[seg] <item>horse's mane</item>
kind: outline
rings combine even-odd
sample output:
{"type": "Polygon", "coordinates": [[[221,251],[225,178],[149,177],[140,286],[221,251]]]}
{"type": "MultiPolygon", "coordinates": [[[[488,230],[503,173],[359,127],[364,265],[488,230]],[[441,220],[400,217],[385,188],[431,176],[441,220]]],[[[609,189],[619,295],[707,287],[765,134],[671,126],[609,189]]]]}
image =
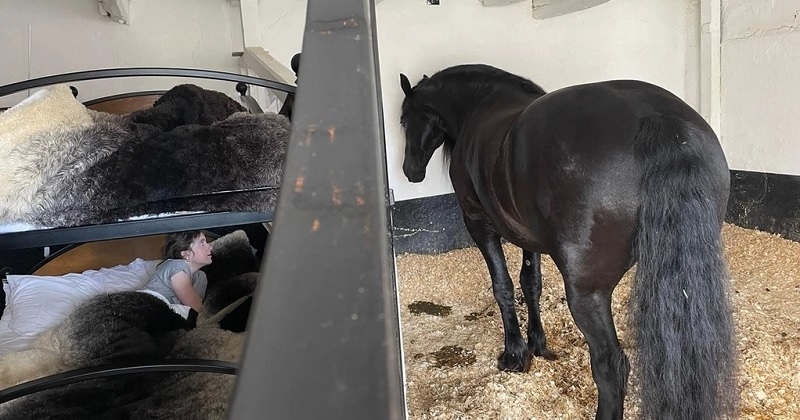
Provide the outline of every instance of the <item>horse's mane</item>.
{"type": "MultiPolygon", "coordinates": [[[[497,89],[499,87],[505,87],[519,93],[528,93],[539,96],[547,94],[541,87],[530,80],[491,66],[482,64],[465,64],[451,67],[438,71],[430,77],[425,76],[413,89],[416,97],[420,92],[424,95],[428,93],[440,96],[442,88],[447,86],[454,82],[459,91],[469,91],[480,92],[487,88],[497,89]]],[[[456,141],[444,132],[443,155],[443,162],[446,167],[449,163],[452,151],[456,141]]],[[[412,102],[411,96],[406,95],[401,106],[403,116],[407,113],[412,102]]],[[[434,111],[428,114],[435,117],[427,123],[440,127],[445,126],[434,111]]]]}
{"type": "Polygon", "coordinates": [[[488,65],[480,64],[468,64],[450,67],[442,70],[434,74],[430,79],[431,83],[442,79],[449,80],[456,79],[468,84],[477,87],[489,82],[495,85],[504,83],[512,87],[518,88],[524,92],[543,95],[547,93],[540,86],[528,79],[488,65]]]}
{"type": "Polygon", "coordinates": [[[445,139],[443,144],[442,151],[443,163],[446,169],[449,165],[451,159],[451,155],[455,145],[455,139],[451,138],[445,131],[443,134],[445,139]]]}
{"type": "MultiPolygon", "coordinates": [[[[478,90],[487,85],[498,86],[504,84],[518,91],[541,95],[547,94],[539,85],[528,79],[488,65],[480,64],[466,64],[451,67],[441,70],[419,83],[417,87],[423,90],[440,88],[444,81],[456,80],[460,82],[460,89],[473,89],[478,90]]],[[[445,133],[445,140],[443,146],[443,162],[447,167],[456,141],[445,133]]]]}

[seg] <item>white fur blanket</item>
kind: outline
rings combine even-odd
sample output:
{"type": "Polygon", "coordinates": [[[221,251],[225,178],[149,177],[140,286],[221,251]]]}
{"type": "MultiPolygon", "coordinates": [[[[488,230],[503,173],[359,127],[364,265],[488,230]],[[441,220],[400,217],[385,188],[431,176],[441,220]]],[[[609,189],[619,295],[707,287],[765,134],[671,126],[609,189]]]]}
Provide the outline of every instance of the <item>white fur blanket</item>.
{"type": "Polygon", "coordinates": [[[273,113],[248,115],[239,104],[223,94],[188,85],[176,86],[159,99],[152,108],[120,116],[88,110],[73,97],[67,85],[60,85],[39,92],[0,115],[0,156],[4,156],[0,186],[0,223],[24,223],[39,227],[62,227],[111,222],[142,215],[187,211],[273,211],[278,191],[264,187],[279,187],[290,127],[289,119],[273,113]],[[244,189],[255,190],[247,193],[203,195],[244,189]]]}

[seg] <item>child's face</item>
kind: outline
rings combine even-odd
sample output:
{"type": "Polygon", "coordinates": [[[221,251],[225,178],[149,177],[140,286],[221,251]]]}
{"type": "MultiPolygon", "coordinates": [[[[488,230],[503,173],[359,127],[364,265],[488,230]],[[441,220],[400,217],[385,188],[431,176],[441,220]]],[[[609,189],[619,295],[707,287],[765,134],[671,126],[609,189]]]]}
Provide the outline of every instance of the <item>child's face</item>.
{"type": "Polygon", "coordinates": [[[190,246],[190,253],[188,261],[201,266],[209,265],[212,261],[212,245],[208,243],[205,236],[201,232],[194,240],[190,246]]]}

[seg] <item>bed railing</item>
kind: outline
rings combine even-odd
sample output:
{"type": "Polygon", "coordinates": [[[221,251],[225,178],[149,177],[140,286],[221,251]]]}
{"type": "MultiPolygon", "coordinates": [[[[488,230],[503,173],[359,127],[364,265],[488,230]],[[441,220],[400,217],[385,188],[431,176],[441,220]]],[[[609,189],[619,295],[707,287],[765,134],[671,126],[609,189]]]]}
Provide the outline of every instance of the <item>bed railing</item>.
{"type": "Polygon", "coordinates": [[[142,220],[121,221],[99,225],[91,225],[5,233],[0,236],[0,251],[82,243],[182,231],[198,230],[213,227],[218,228],[268,222],[273,220],[272,213],[262,212],[217,212],[211,213],[185,214],[142,220]]]}
{"type": "Polygon", "coordinates": [[[296,87],[278,82],[240,74],[212,70],[181,68],[142,67],[103,69],[67,73],[37,78],[8,84],[0,87],[0,97],[30,89],[70,82],[111,78],[148,76],[179,77],[184,77],[219,80],[245,83],[249,85],[264,87],[288,93],[295,93],[296,87]]]}
{"type": "Polygon", "coordinates": [[[34,393],[83,381],[128,374],[139,374],[157,372],[182,372],[197,373],[201,372],[236,375],[238,364],[216,360],[196,359],[172,359],[133,363],[120,363],[89,367],[67,371],[43,377],[0,390],[0,404],[34,393]]]}

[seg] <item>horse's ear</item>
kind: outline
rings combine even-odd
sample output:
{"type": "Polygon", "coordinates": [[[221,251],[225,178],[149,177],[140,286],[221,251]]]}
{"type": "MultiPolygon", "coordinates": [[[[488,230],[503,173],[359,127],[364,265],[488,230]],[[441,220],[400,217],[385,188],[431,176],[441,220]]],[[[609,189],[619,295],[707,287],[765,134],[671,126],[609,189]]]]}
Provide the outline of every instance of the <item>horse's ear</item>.
{"type": "Polygon", "coordinates": [[[422,78],[423,81],[427,80],[429,78],[428,76],[424,74],[422,78]]]}
{"type": "Polygon", "coordinates": [[[404,74],[400,73],[400,81],[401,87],[406,96],[410,96],[412,88],[408,79],[404,74]]]}

